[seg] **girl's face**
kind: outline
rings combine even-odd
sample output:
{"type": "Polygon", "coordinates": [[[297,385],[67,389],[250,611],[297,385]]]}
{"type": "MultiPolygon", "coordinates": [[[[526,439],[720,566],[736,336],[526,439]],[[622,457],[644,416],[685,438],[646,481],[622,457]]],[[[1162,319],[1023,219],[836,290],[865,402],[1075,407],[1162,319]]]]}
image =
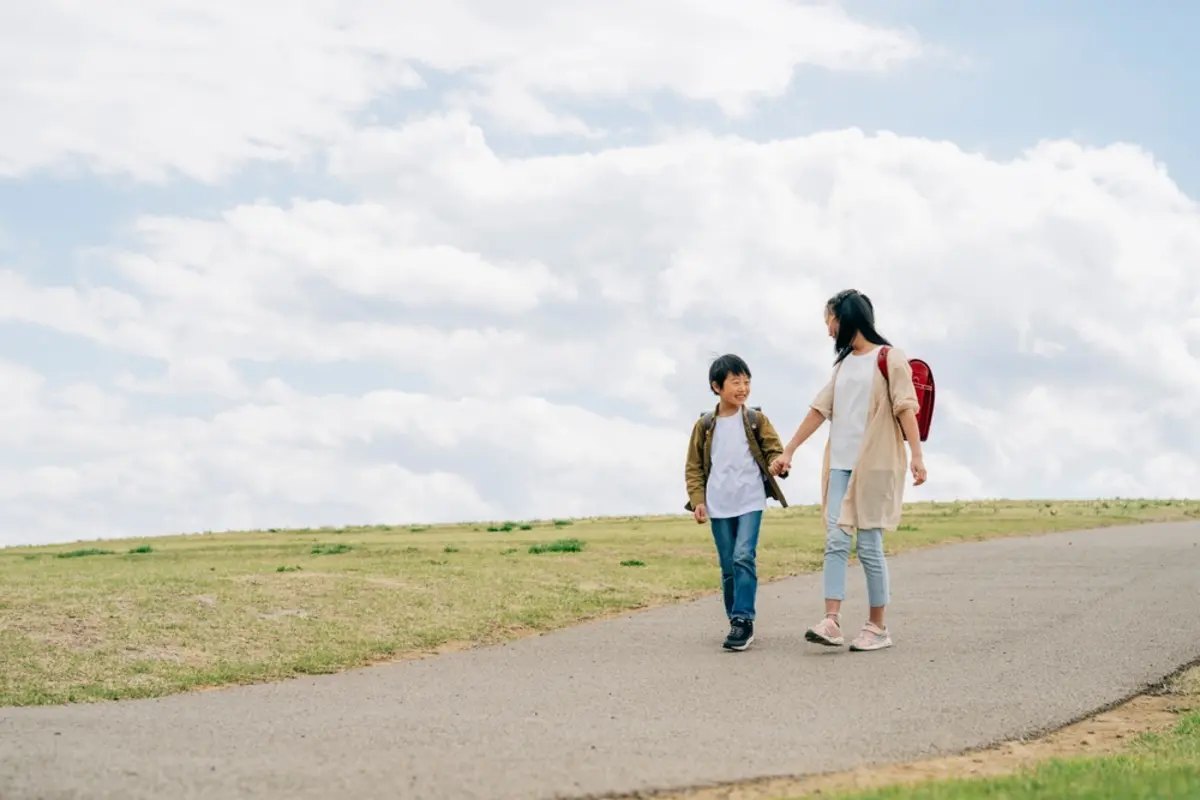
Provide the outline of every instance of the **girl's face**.
{"type": "Polygon", "coordinates": [[[839,322],[835,315],[831,311],[827,306],[824,313],[825,322],[827,327],[828,335],[836,340],[839,328],[839,322]]]}

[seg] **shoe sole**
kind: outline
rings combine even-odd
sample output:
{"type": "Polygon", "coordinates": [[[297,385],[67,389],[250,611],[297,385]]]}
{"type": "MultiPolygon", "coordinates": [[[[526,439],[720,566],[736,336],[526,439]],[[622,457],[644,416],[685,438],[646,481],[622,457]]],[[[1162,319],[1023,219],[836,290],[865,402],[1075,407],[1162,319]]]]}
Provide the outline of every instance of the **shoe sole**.
{"type": "Polygon", "coordinates": [[[878,646],[868,647],[859,647],[852,644],[849,649],[853,652],[872,652],[889,648],[893,646],[893,642],[889,642],[878,646]]]}
{"type": "Polygon", "coordinates": [[[737,652],[741,652],[747,650],[755,641],[753,634],[745,643],[738,645],[731,645],[727,643],[723,645],[726,650],[737,652]]]}
{"type": "Polygon", "coordinates": [[[809,642],[818,644],[829,647],[838,647],[843,646],[845,642],[844,637],[840,637],[837,639],[829,639],[820,635],[811,629],[805,632],[805,639],[809,642]]]}

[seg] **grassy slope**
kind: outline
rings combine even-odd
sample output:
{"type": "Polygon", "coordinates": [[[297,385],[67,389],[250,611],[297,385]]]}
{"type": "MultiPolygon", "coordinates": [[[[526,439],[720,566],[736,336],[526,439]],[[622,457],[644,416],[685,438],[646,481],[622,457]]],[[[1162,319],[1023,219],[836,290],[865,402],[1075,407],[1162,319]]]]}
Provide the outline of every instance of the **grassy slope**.
{"type": "MultiPolygon", "coordinates": [[[[1038,798],[1070,798],[1078,800],[1181,800],[1200,797],[1200,710],[1183,714],[1177,727],[1170,733],[1141,736],[1125,753],[1113,756],[1089,758],[1055,759],[1008,777],[979,780],[945,781],[841,795],[842,800],[1020,800],[1038,798]]],[[[1176,692],[1200,698],[1200,669],[1188,673],[1189,686],[1174,687],[1176,692]]]]}
{"type": "MultiPolygon", "coordinates": [[[[0,705],[26,705],[161,695],[196,688],[324,672],[428,652],[445,645],[490,643],[607,614],[693,597],[716,589],[715,557],[707,527],[676,518],[612,519],[519,525],[392,528],[384,527],[208,534],[0,551],[0,705]],[[529,549],[565,538],[579,540],[582,550],[533,553],[529,549]]],[[[1135,522],[1199,518],[1200,502],[1097,501],[1076,503],[967,503],[914,505],[907,509],[904,527],[888,538],[889,553],[942,542],[1135,522]]],[[[820,568],[824,535],[815,507],[769,511],[760,543],[760,578],[768,580],[820,568]]]]}

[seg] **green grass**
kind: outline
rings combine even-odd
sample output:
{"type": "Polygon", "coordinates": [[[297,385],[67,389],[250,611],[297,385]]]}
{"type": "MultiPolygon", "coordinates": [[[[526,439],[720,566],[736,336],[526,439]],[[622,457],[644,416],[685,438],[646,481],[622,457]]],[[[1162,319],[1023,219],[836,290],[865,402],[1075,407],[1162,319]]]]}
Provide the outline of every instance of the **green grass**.
{"type": "Polygon", "coordinates": [[[1195,709],[1200,697],[1200,667],[1194,667],[1181,673],[1167,683],[1164,692],[1181,700],[1180,707],[1186,710],[1173,730],[1139,736],[1122,753],[1106,756],[1053,758],[1002,777],[934,781],[826,796],[842,800],[1030,800],[1046,798],[1070,798],[1074,800],[1169,800],[1200,797],[1200,711],[1195,709]]]}
{"type": "MultiPolygon", "coordinates": [[[[165,695],[196,688],[263,681],[332,671],[437,651],[440,647],[494,643],[607,615],[693,598],[719,588],[710,530],[682,516],[655,518],[528,522],[497,535],[474,526],[374,526],[191,535],[107,542],[103,545],[0,548],[0,705],[29,705],[165,695]],[[144,546],[152,549],[134,557],[123,553],[144,546]],[[572,540],[560,539],[565,527],[571,527],[572,540]]],[[[917,504],[906,509],[905,523],[915,529],[889,535],[886,548],[892,553],[933,544],[1105,525],[1200,518],[1200,503],[1134,501],[1026,503],[1000,502],[917,504]]],[[[820,568],[825,535],[815,506],[768,511],[759,545],[759,575],[762,582],[820,568]]]]}
{"type": "Polygon", "coordinates": [[[1070,798],[1074,800],[1164,800],[1200,798],[1200,711],[1184,715],[1176,729],[1168,733],[1142,736],[1127,753],[1107,757],[1054,759],[1010,776],[990,779],[942,781],[834,796],[843,800],[1031,800],[1035,798],[1070,798]]]}
{"type": "Polygon", "coordinates": [[[547,543],[537,543],[530,546],[528,550],[529,554],[556,553],[579,553],[584,549],[585,543],[581,540],[573,538],[571,539],[560,539],[547,543]]]}
{"type": "Polygon", "coordinates": [[[335,544],[317,544],[312,546],[309,554],[316,555],[335,555],[349,552],[354,549],[353,546],[343,543],[335,544]]]}
{"type": "Polygon", "coordinates": [[[78,558],[102,555],[110,555],[115,554],[115,550],[95,548],[87,548],[55,553],[55,557],[62,559],[69,558],[78,558]]]}

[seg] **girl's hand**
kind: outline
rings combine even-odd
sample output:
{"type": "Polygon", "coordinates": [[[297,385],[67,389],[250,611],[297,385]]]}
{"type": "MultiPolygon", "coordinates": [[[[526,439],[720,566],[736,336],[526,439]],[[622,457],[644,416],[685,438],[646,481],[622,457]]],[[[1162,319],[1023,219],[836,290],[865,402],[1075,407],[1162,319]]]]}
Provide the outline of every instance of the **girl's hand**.
{"type": "Polygon", "coordinates": [[[923,454],[917,454],[912,456],[910,466],[911,473],[914,480],[914,486],[919,486],[926,482],[927,474],[923,459],[923,454]]]}
{"type": "Polygon", "coordinates": [[[769,466],[769,470],[772,476],[778,476],[783,473],[791,470],[791,459],[785,454],[776,457],[769,466]]]}

